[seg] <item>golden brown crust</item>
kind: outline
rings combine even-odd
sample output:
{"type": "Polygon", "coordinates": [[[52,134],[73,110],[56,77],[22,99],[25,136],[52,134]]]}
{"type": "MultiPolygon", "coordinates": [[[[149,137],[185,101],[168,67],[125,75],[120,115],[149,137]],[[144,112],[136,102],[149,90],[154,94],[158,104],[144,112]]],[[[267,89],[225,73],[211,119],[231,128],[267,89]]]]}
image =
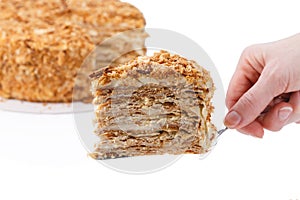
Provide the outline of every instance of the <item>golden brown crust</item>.
{"type": "Polygon", "coordinates": [[[121,64],[117,66],[109,66],[93,73],[89,77],[93,79],[98,79],[98,85],[104,85],[108,83],[114,79],[117,79],[124,75],[128,71],[139,66],[139,65],[143,63],[152,64],[162,64],[165,66],[167,66],[186,77],[187,81],[200,87],[206,86],[208,82],[212,83],[212,79],[210,77],[209,72],[195,62],[182,57],[178,55],[172,55],[165,51],[160,51],[149,57],[147,56],[142,57],[138,57],[124,64],[121,64]]]}
{"type": "Polygon", "coordinates": [[[116,33],[136,28],[143,28],[145,24],[144,18],[141,12],[130,4],[114,0],[37,0],[0,0],[0,7],[1,12],[0,17],[0,96],[7,98],[12,98],[31,101],[46,102],[70,102],[72,99],[72,91],[77,70],[81,65],[84,59],[90,51],[94,49],[95,45],[100,42],[116,33]]]}

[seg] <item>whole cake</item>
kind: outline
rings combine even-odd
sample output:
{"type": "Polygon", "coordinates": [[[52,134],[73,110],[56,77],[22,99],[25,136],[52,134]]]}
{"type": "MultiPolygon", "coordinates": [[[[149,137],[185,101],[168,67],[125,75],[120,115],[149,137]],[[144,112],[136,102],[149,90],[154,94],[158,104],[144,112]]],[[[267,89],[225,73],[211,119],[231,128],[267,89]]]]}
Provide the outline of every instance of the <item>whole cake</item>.
{"type": "Polygon", "coordinates": [[[94,98],[93,102],[95,106],[96,126],[95,134],[98,136],[99,140],[95,145],[95,150],[89,155],[96,159],[104,159],[134,156],[165,154],[203,154],[210,150],[213,141],[216,137],[217,132],[215,127],[211,121],[211,116],[214,109],[211,102],[215,88],[209,72],[195,62],[186,59],[177,55],[172,55],[164,50],[151,56],[141,56],[127,63],[116,66],[109,66],[93,73],[90,76],[92,80],[92,91],[94,98]]]}
{"type": "MultiPolygon", "coordinates": [[[[122,51],[136,49],[117,61],[122,62],[127,61],[139,55],[144,55],[145,50],[138,50],[144,48],[145,33],[143,29],[145,25],[145,21],[141,12],[130,4],[114,0],[0,0],[0,97],[38,102],[71,102],[75,78],[78,70],[89,53],[94,50],[95,55],[94,57],[98,64],[94,66],[89,65],[88,71],[94,71],[99,65],[99,63],[109,63],[122,51]],[[135,32],[126,34],[117,41],[106,44],[105,48],[95,49],[96,44],[102,43],[106,39],[116,34],[138,28],[141,30],[135,32]]],[[[88,94],[79,94],[74,96],[74,100],[83,100],[88,94]]],[[[83,90],[89,88],[90,83],[83,77],[82,82],[86,85],[82,85],[83,90]]]]}

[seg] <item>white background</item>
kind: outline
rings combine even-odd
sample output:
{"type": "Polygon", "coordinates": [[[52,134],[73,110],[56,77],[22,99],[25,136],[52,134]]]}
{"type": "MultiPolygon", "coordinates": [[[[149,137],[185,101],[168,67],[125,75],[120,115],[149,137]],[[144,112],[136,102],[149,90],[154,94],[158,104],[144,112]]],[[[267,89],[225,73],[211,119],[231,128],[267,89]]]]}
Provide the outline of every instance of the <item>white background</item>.
{"type": "MultiPolygon", "coordinates": [[[[214,200],[223,199],[264,200],[268,199],[279,200],[293,200],[300,199],[300,125],[289,125],[278,133],[267,132],[264,139],[257,139],[240,134],[232,130],[225,133],[212,153],[203,161],[191,156],[185,156],[172,166],[159,172],[145,175],[131,175],[115,172],[103,166],[86,156],[86,151],[80,142],[75,129],[72,115],[58,115],[54,116],[13,113],[0,111],[0,199],[6,200],[15,199],[124,199],[195,199],[214,200]]],[[[179,32],[191,38],[204,48],[214,62],[222,77],[224,88],[227,88],[230,79],[241,52],[247,46],[254,43],[267,42],[283,38],[300,32],[300,14],[298,1],[263,1],[259,0],[243,1],[224,1],[208,0],[204,1],[186,0],[182,1],[156,0],[127,0],[142,10],[147,20],[147,28],[164,28],[179,32]]]]}

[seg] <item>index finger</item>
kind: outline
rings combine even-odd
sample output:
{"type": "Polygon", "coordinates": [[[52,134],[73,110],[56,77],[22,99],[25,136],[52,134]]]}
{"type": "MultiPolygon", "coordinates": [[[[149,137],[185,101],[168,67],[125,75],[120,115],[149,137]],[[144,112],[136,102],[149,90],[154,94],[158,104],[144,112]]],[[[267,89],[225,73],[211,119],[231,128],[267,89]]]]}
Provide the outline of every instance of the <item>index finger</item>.
{"type": "Polygon", "coordinates": [[[259,45],[255,45],[249,47],[245,49],[240,58],[235,72],[231,80],[227,91],[226,98],[226,105],[228,109],[232,108],[233,105],[239,100],[241,96],[249,90],[257,81],[263,69],[264,65],[264,60],[259,45]]]}

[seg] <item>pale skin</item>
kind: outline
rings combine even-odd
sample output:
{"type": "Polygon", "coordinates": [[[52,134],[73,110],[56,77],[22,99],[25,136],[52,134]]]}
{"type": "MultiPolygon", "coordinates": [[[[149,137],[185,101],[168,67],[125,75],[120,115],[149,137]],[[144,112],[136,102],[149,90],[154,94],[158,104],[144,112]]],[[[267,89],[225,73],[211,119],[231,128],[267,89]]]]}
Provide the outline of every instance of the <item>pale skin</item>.
{"type": "Polygon", "coordinates": [[[224,124],[231,129],[236,129],[242,133],[262,138],[264,134],[264,129],[275,131],[281,130],[285,125],[296,122],[300,123],[300,33],[285,39],[270,43],[253,45],[245,49],[241,56],[234,74],[230,82],[226,97],[226,105],[229,111],[224,120],[224,124]]]}

